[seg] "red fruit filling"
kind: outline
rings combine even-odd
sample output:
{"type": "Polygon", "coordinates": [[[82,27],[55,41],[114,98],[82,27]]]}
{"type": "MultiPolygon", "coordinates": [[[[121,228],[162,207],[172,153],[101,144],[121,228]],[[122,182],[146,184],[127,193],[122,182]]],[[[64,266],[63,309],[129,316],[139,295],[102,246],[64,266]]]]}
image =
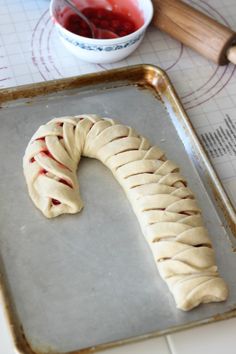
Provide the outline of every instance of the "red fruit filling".
{"type": "Polygon", "coordinates": [[[35,158],[33,156],[30,160],[30,163],[34,163],[35,162],[35,158]]]}
{"type": "Polygon", "coordinates": [[[72,186],[69,182],[64,179],[60,179],[58,180],[61,184],[62,183],[70,187],[71,189],[72,187],[72,186]]]}
{"type": "MultiPolygon", "coordinates": [[[[107,30],[115,33],[118,37],[122,37],[130,34],[137,30],[137,27],[135,23],[130,17],[125,14],[118,12],[112,11],[102,8],[91,8],[89,7],[82,10],[83,13],[97,28],[107,30]]],[[[70,14],[67,18],[65,24],[65,28],[71,32],[87,38],[92,38],[92,34],[89,27],[78,15],[74,14],[70,14]]],[[[114,37],[104,34],[103,39],[109,39],[114,37]]]]}
{"type": "Polygon", "coordinates": [[[50,157],[50,158],[54,159],[51,153],[47,150],[43,150],[42,152],[41,150],[41,155],[44,156],[50,157]]]}
{"type": "MultiPolygon", "coordinates": [[[[59,179],[59,182],[64,184],[70,187],[71,189],[72,187],[69,182],[64,179],[59,179]]],[[[55,199],[52,199],[52,204],[55,205],[60,205],[61,203],[61,202],[55,199]]]]}
{"type": "Polygon", "coordinates": [[[61,202],[55,199],[52,199],[52,203],[53,205],[57,205],[61,204],[61,202]]]}

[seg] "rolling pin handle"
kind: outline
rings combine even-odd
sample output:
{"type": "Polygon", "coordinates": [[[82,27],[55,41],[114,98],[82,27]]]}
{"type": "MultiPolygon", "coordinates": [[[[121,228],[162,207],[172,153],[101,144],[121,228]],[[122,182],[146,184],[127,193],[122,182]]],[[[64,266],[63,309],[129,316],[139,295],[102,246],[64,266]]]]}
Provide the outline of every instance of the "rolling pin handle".
{"type": "Polygon", "coordinates": [[[163,31],[167,33],[174,38],[193,49],[207,58],[220,65],[224,65],[228,63],[228,60],[235,64],[236,64],[236,33],[231,29],[220,23],[193,7],[181,0],[152,0],[154,7],[154,11],[153,24],[163,31]]]}
{"type": "Polygon", "coordinates": [[[230,47],[227,52],[227,59],[232,63],[236,65],[236,45],[231,47],[230,47]]]}

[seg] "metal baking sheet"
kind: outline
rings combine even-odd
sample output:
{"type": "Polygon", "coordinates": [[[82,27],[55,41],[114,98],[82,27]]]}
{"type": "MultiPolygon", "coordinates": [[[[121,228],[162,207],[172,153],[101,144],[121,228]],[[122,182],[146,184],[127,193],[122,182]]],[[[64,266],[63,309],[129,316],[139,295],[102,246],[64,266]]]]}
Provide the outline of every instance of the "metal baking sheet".
{"type": "Polygon", "coordinates": [[[142,65],[113,71],[1,91],[0,125],[1,161],[0,188],[1,201],[0,210],[0,245],[2,289],[17,348],[22,353],[78,353],[85,347],[88,352],[136,338],[153,336],[196,325],[234,316],[236,305],[236,257],[234,251],[234,242],[235,212],[197,139],[185,113],[166,75],[157,67],[142,65]],[[131,126],[166,151],[168,157],[180,165],[182,173],[187,179],[199,202],[215,249],[220,273],[231,288],[229,299],[224,303],[203,305],[187,313],[177,310],[170,292],[158,273],[151,253],[125,195],[111,173],[99,161],[83,159],[79,165],[78,176],[85,207],[81,213],[74,215],[65,215],[48,221],[34,206],[28,195],[22,171],[22,158],[28,141],[39,126],[53,117],[83,113],[95,113],[114,118],[131,126]]]}

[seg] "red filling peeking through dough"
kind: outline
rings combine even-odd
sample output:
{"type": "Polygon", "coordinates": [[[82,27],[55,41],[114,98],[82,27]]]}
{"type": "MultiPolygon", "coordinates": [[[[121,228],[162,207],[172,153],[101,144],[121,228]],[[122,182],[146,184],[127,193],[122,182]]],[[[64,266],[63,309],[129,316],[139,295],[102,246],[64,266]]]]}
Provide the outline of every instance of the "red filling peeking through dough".
{"type": "MultiPolygon", "coordinates": [[[[66,168],[69,169],[64,165],[57,161],[50,152],[49,150],[45,149],[40,152],[42,156],[47,157],[49,157],[58,163],[62,168],[66,168]]],[[[62,178],[61,178],[57,181],[63,184],[69,186],[67,187],[73,188],[73,186],[66,180],[62,178]]],[[[53,205],[60,205],[61,203],[59,200],[52,198],[51,201],[53,205]]],[[[47,173],[48,171],[44,169],[39,170],[39,174],[43,175],[47,173]]],[[[42,138],[38,138],[35,140],[41,141],[45,141],[45,137],[40,137],[42,138]]],[[[30,163],[34,163],[36,161],[34,157],[33,156],[30,160],[30,163]]],[[[58,124],[61,128],[64,124],[63,122],[59,122],[58,124]]],[[[63,137],[62,136],[58,136],[59,139],[63,139],[63,137]]],[[[83,120],[85,118],[80,118],[80,120],[83,120]]]]}
{"type": "Polygon", "coordinates": [[[61,202],[55,199],[52,199],[52,203],[53,205],[57,205],[61,204],[61,202]]]}
{"type": "MultiPolygon", "coordinates": [[[[58,182],[59,182],[68,186],[68,187],[72,188],[72,186],[69,182],[64,179],[59,179],[58,182]]],[[[54,205],[58,205],[62,203],[60,201],[56,199],[52,199],[52,204],[54,205]]]]}

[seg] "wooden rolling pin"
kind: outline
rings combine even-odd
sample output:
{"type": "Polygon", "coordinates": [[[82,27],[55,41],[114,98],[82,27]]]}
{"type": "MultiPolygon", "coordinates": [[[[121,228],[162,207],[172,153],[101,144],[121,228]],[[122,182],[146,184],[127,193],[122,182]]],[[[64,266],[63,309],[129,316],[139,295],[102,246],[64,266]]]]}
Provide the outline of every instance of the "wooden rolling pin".
{"type": "Polygon", "coordinates": [[[169,34],[169,35],[195,50],[202,55],[220,65],[227,64],[229,61],[236,64],[236,33],[232,30],[194,8],[179,0],[153,0],[154,10],[154,16],[153,23],[161,30],[169,34]]]}

